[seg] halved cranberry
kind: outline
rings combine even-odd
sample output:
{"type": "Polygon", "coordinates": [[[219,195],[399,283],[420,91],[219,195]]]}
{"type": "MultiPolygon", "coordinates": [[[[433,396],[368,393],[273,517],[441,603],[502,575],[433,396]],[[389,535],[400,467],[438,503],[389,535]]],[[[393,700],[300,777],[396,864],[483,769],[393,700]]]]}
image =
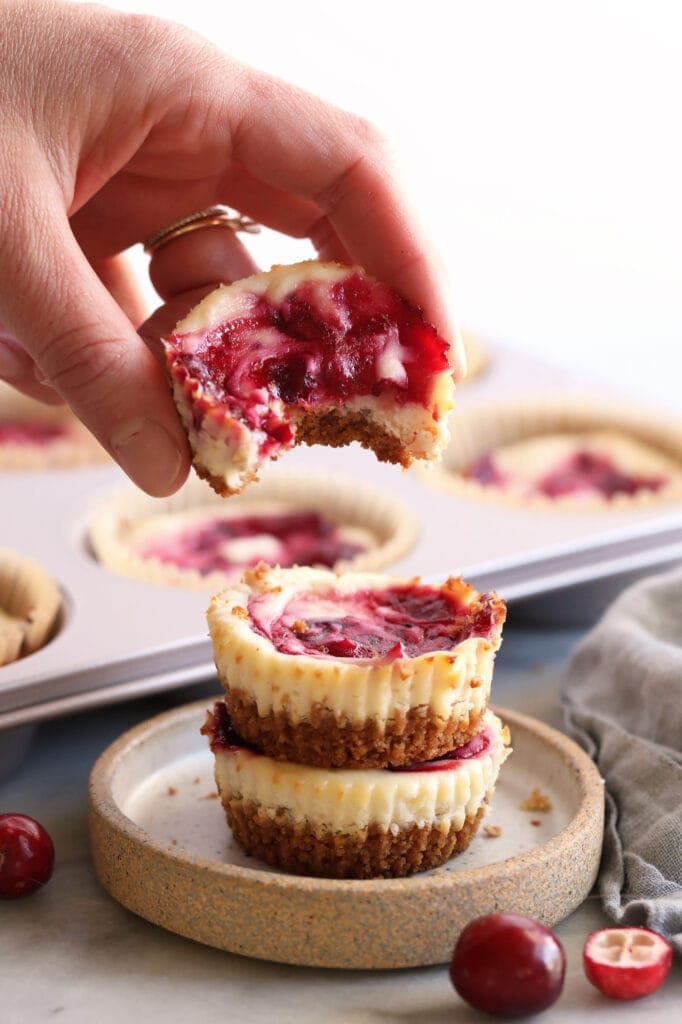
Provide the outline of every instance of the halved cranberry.
{"type": "Polygon", "coordinates": [[[50,836],[42,826],[32,818],[20,814],[6,813],[0,815],[0,898],[7,899],[19,898],[28,895],[45,884],[52,875],[54,863],[54,847],[50,836]]]}
{"type": "Polygon", "coordinates": [[[497,913],[481,917],[469,923],[462,932],[454,950],[450,968],[450,977],[457,992],[466,1001],[479,1010],[504,1019],[514,1019],[539,1013],[554,1003],[561,993],[565,975],[566,959],[562,945],[550,929],[534,919],[510,913],[497,913]]]}
{"type": "Polygon", "coordinates": [[[672,962],[672,948],[664,938],[652,930],[636,927],[617,927],[604,929],[589,935],[583,951],[584,970],[589,981],[603,993],[613,999],[628,1000],[640,998],[653,992],[661,985],[669,973],[672,962]]]}

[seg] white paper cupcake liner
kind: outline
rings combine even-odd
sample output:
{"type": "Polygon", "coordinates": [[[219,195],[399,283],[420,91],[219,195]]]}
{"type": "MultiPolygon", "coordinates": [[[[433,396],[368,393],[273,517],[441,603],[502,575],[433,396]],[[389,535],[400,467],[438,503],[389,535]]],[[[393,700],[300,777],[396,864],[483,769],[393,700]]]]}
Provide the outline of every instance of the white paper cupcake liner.
{"type": "Polygon", "coordinates": [[[589,396],[566,398],[556,396],[542,400],[517,398],[513,401],[494,405],[478,404],[454,413],[450,421],[452,439],[440,465],[424,473],[424,478],[436,486],[473,499],[562,512],[631,510],[679,502],[682,498],[682,423],[671,416],[662,417],[649,412],[589,396]],[[678,471],[657,491],[643,489],[634,494],[617,494],[612,497],[567,495],[553,498],[542,494],[527,496],[515,490],[484,484],[462,475],[477,459],[505,445],[540,435],[614,431],[647,446],[676,465],[678,471]]]}
{"type": "Polygon", "coordinates": [[[465,328],[461,333],[467,361],[467,372],[465,378],[460,382],[460,386],[467,383],[480,375],[488,368],[490,361],[490,351],[486,342],[476,333],[465,328]]]}
{"type": "Polygon", "coordinates": [[[111,494],[94,509],[90,518],[89,539],[94,555],[101,564],[111,571],[157,584],[186,587],[214,593],[239,576],[241,571],[232,574],[215,571],[202,576],[196,569],[185,569],[139,553],[133,543],[135,532],[144,523],[168,515],[181,515],[198,511],[219,515],[228,512],[243,515],[259,511],[296,511],[304,508],[319,512],[332,522],[347,529],[360,531],[370,546],[350,560],[337,563],[337,570],[373,571],[396,562],[417,542],[418,526],[412,512],[392,495],[341,477],[327,478],[311,472],[290,472],[274,471],[243,494],[222,499],[194,475],[178,493],[166,499],[151,498],[131,488],[111,494]]]}

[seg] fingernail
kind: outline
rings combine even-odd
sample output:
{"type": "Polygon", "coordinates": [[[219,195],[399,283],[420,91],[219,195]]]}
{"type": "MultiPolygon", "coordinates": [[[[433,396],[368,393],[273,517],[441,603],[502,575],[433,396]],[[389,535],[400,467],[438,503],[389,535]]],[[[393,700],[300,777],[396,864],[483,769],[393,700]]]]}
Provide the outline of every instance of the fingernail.
{"type": "Polygon", "coordinates": [[[26,377],[30,364],[28,358],[24,352],[13,344],[9,339],[0,338],[0,378],[10,381],[18,381],[26,377]]]}
{"type": "Polygon", "coordinates": [[[122,424],[110,437],[110,446],[117,460],[125,472],[135,483],[152,496],[160,497],[165,496],[172,492],[182,466],[183,456],[177,445],[166,430],[160,423],[141,417],[122,424]]]}

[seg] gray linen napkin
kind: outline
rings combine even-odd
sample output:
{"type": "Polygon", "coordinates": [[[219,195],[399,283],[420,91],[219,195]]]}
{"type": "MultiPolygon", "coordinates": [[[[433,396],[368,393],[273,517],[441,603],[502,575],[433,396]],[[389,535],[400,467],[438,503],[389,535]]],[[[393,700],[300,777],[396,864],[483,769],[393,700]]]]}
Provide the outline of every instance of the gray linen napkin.
{"type": "Polygon", "coordinates": [[[598,884],[605,911],[620,924],[648,926],[667,937],[682,954],[682,571],[678,570],[641,581],[623,593],[579,646],[571,659],[561,693],[568,730],[594,759],[606,783],[606,820],[604,848],[598,884]]]}

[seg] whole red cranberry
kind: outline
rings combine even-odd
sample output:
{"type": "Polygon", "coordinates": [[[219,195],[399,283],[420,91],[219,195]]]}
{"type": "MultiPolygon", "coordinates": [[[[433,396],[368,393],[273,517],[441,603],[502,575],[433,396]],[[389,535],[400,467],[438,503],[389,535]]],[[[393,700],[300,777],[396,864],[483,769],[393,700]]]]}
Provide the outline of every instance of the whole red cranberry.
{"type": "Polygon", "coordinates": [[[460,996],[477,1009],[500,1018],[513,1019],[538,1013],[554,1003],[561,993],[565,976],[566,959],[562,945],[550,929],[534,919],[510,913],[497,913],[481,917],[469,923],[460,935],[452,957],[450,975],[453,985],[460,996]]]}
{"type": "Polygon", "coordinates": [[[54,863],[54,847],[50,836],[38,822],[25,815],[10,813],[0,814],[0,899],[13,899],[28,895],[46,883],[52,875],[54,863]]]}

